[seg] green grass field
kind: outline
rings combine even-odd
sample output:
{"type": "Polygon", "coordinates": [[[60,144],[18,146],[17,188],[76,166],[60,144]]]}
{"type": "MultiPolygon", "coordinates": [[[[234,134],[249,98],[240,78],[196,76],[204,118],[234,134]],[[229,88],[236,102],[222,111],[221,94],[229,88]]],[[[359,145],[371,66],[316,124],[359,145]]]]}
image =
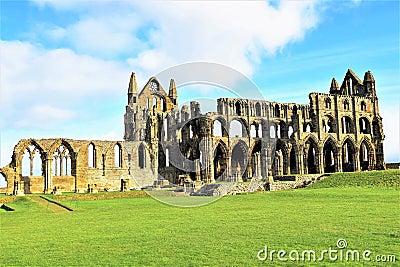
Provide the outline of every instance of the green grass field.
{"type": "Polygon", "coordinates": [[[352,174],[335,174],[308,188],[290,191],[268,192],[224,197],[208,205],[191,208],[174,207],[142,195],[134,197],[125,194],[111,193],[92,201],[90,195],[64,195],[59,198],[65,204],[73,208],[73,212],[52,212],[25,197],[14,198],[8,203],[17,211],[11,212],[0,211],[1,243],[0,265],[11,266],[29,265],[34,266],[87,266],[91,265],[112,266],[120,265],[141,266],[306,266],[314,265],[329,266],[367,265],[372,266],[399,266],[400,220],[400,171],[387,171],[352,174]],[[332,264],[327,255],[324,262],[297,261],[279,262],[275,253],[273,263],[269,260],[259,261],[256,254],[267,245],[269,249],[291,251],[315,250],[318,258],[323,249],[337,249],[336,242],[343,237],[349,245],[345,248],[359,251],[370,250],[372,262],[355,262],[337,261],[332,264]],[[376,255],[395,255],[398,261],[379,265],[375,260],[376,255]]]}

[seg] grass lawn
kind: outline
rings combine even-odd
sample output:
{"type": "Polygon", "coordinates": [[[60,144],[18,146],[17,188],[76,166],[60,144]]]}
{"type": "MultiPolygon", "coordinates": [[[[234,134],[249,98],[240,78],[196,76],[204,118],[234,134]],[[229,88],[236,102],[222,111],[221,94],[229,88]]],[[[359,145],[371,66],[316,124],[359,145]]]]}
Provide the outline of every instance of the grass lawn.
{"type": "Polygon", "coordinates": [[[398,266],[400,259],[399,247],[400,241],[400,191],[399,183],[400,171],[351,174],[336,174],[308,188],[290,191],[268,192],[224,197],[208,205],[191,208],[169,206],[149,197],[117,198],[90,200],[82,200],[69,194],[62,202],[76,210],[72,212],[54,213],[23,196],[9,203],[17,211],[13,212],[0,211],[0,265],[81,266],[95,265],[110,266],[120,265],[141,266],[268,266],[276,265],[289,266],[332,265],[336,266],[361,265],[377,266],[377,262],[354,262],[336,261],[333,265],[326,254],[325,262],[293,261],[279,262],[275,253],[273,263],[269,260],[259,261],[256,254],[267,245],[269,249],[291,251],[316,250],[318,259],[322,250],[336,247],[337,239],[344,238],[347,242],[346,249],[359,250],[361,255],[364,250],[372,251],[370,258],[374,261],[376,255],[395,254],[397,261],[380,266],[398,266]],[[358,184],[352,183],[356,176],[369,181],[358,184]],[[393,181],[372,183],[373,178],[393,181]]]}

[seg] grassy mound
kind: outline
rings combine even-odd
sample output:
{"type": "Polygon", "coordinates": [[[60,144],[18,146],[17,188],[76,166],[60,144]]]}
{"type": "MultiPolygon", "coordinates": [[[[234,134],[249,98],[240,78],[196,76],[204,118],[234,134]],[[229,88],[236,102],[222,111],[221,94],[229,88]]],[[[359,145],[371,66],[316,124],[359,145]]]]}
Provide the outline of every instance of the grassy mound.
{"type": "Polygon", "coordinates": [[[352,173],[335,173],[312,185],[308,187],[312,189],[319,188],[342,187],[382,187],[389,188],[400,189],[400,170],[385,170],[383,171],[354,172],[352,173]]]}

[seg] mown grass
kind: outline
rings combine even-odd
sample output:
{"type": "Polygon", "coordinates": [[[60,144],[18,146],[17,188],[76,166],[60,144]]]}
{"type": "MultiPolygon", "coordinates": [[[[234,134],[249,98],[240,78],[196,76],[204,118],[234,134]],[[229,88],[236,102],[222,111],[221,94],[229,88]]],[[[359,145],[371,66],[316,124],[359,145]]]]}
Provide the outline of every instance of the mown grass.
{"type": "MultiPolygon", "coordinates": [[[[400,192],[393,187],[364,187],[349,185],[336,187],[260,193],[225,197],[208,205],[192,208],[186,208],[170,206],[148,197],[138,198],[113,198],[105,200],[74,200],[78,203],[76,211],[63,213],[44,212],[37,204],[24,197],[20,197],[10,205],[16,208],[16,212],[4,212],[0,214],[1,238],[0,265],[81,266],[97,265],[106,266],[126,265],[133,266],[287,266],[331,265],[329,260],[321,263],[307,262],[281,262],[259,261],[256,253],[267,245],[269,249],[299,250],[312,249],[318,251],[336,247],[336,241],[340,238],[345,238],[348,243],[348,248],[363,251],[367,249],[372,251],[371,259],[378,254],[396,254],[398,261],[400,257],[398,247],[400,239],[400,192]]],[[[363,262],[351,262],[351,265],[362,265],[377,266],[376,262],[363,262]]],[[[337,261],[334,266],[348,265],[349,263],[337,261]]],[[[385,266],[396,266],[396,262],[385,266]]],[[[72,200],[67,200],[65,204],[70,204],[72,200]]]]}
{"type": "Polygon", "coordinates": [[[321,188],[344,187],[379,187],[400,189],[400,170],[387,170],[383,171],[373,171],[353,173],[336,173],[332,174],[328,177],[312,185],[308,188],[312,189],[321,188]]]}

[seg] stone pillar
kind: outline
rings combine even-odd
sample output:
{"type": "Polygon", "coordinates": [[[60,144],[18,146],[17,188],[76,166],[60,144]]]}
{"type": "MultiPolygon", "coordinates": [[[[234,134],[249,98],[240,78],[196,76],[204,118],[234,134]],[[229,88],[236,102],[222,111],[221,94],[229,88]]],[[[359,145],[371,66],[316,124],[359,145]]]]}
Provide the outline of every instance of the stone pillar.
{"type": "MultiPolygon", "coordinates": [[[[52,167],[53,159],[51,158],[47,158],[46,156],[45,160],[44,179],[44,193],[47,194],[51,193],[52,191],[52,167]]],[[[57,164],[56,165],[57,167],[57,164]]]]}
{"type": "Polygon", "coordinates": [[[255,168],[256,174],[255,176],[257,180],[258,180],[262,178],[261,169],[261,159],[260,161],[261,156],[259,152],[258,152],[256,153],[255,154],[255,161],[256,165],[255,168]]]}
{"type": "Polygon", "coordinates": [[[317,168],[318,168],[317,172],[321,174],[324,173],[323,158],[323,152],[320,152],[324,150],[319,149],[319,150],[317,156],[316,154],[317,164],[317,168]]]}
{"type": "Polygon", "coordinates": [[[343,168],[342,154],[341,149],[338,149],[337,158],[337,167],[338,171],[337,169],[338,172],[342,172],[343,168]]]}
{"type": "Polygon", "coordinates": [[[354,161],[355,167],[355,171],[359,171],[361,170],[360,166],[359,153],[359,148],[356,147],[355,150],[354,161]]]}
{"type": "Polygon", "coordinates": [[[196,181],[199,182],[201,181],[201,173],[200,160],[196,160],[196,181]]]}
{"type": "Polygon", "coordinates": [[[33,152],[28,153],[31,155],[29,155],[30,163],[30,176],[33,176],[33,171],[34,165],[33,167],[34,156],[33,152]]]}
{"type": "Polygon", "coordinates": [[[302,148],[299,148],[297,157],[296,158],[297,170],[299,174],[304,174],[304,165],[303,156],[303,152],[302,148]]]}

